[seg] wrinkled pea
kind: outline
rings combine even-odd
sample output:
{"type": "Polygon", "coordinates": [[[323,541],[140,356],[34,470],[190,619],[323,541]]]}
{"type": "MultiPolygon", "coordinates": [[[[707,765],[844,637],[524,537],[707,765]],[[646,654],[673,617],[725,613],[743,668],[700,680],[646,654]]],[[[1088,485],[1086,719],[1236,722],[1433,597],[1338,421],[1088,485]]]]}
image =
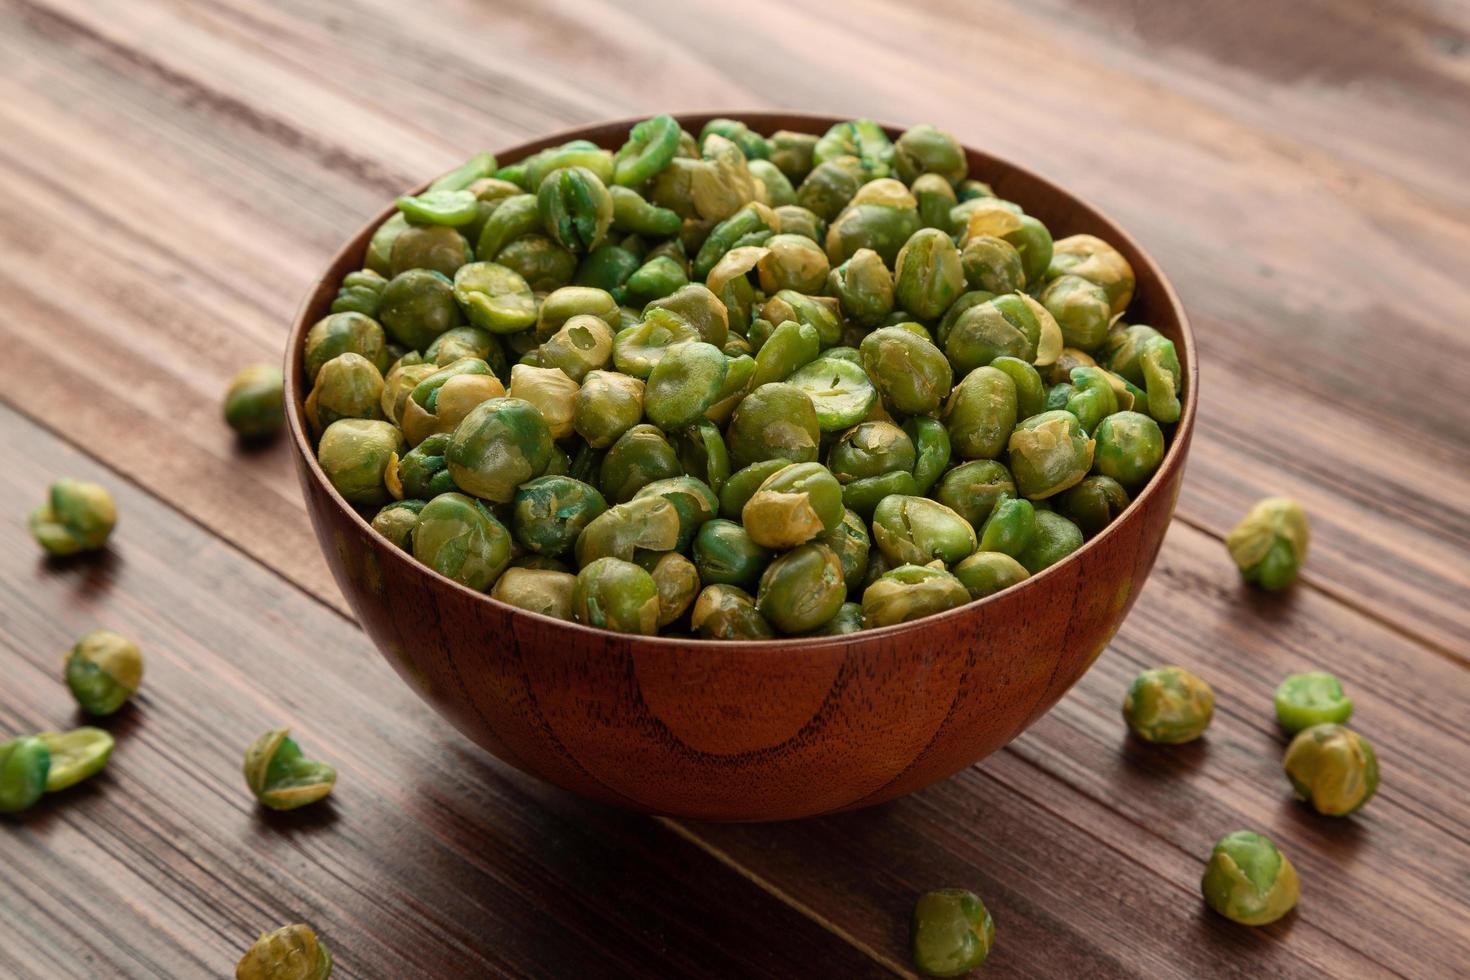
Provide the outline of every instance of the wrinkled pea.
{"type": "Polygon", "coordinates": [[[31,512],[28,519],[28,527],[33,537],[48,554],[63,557],[100,549],[105,545],[117,522],[116,508],[111,494],[99,484],[63,477],[53,482],[48,491],[47,501],[31,512]]]}
{"type": "Polygon", "coordinates": [[[331,765],[305,758],[296,742],[289,736],[289,729],[281,728],[266,732],[247,749],[243,769],[248,788],[261,804],[273,810],[292,810],[320,801],[332,791],[336,780],[336,771],[331,765]]]}
{"type": "Polygon", "coordinates": [[[639,551],[671,551],[677,545],[682,528],[681,516],[673,504],[660,495],[637,498],[615,505],[592,520],[577,538],[574,551],[578,566],[582,567],[599,558],[616,557],[630,562],[639,551]]]}
{"type": "Polygon", "coordinates": [[[975,531],[962,516],[942,504],[924,497],[894,494],[883,499],[874,510],[872,521],[874,542],[892,565],[925,565],[937,559],[948,565],[956,563],[976,550],[977,543],[975,531]]]}
{"type": "Polygon", "coordinates": [[[595,487],[567,476],[556,475],[536,478],[517,488],[512,502],[511,525],[516,542],[533,553],[549,556],[569,555],[577,539],[589,523],[608,509],[607,501],[595,487]]]}
{"type": "Polygon", "coordinates": [[[422,508],[410,540],[415,558],[432,569],[472,589],[483,591],[491,586],[508,565],[511,557],[511,535],[482,501],[458,492],[446,492],[432,499],[422,508]]]}
{"type": "Polygon", "coordinates": [[[334,422],[325,429],[318,447],[318,462],[329,481],[342,497],[351,504],[376,505],[387,503],[391,496],[384,479],[390,465],[407,448],[402,433],[389,422],[375,420],[343,419],[334,422]]]}
{"type": "Polygon", "coordinates": [[[969,601],[969,595],[963,584],[949,572],[917,565],[901,565],[886,572],[863,591],[862,604],[865,628],[873,628],[907,622],[958,607],[969,601]]]}
{"type": "Polygon", "coordinates": [[[1013,477],[1004,464],[996,460],[976,460],[961,464],[945,472],[939,483],[935,498],[965,518],[973,527],[980,528],[990,516],[998,502],[1004,497],[1014,497],[1017,491],[1013,477]]]}
{"type": "MultiPolygon", "coordinates": [[[[372,528],[395,546],[406,551],[412,552],[412,534],[417,525],[419,514],[428,501],[421,499],[407,499],[395,501],[379,509],[371,521],[372,528]]],[[[448,492],[454,487],[449,480],[449,487],[442,492],[448,492]]]]}
{"type": "Polygon", "coordinates": [[[692,560],[677,552],[649,552],[637,557],[636,562],[649,573],[655,584],[659,601],[658,626],[665,627],[675,622],[690,608],[702,587],[699,574],[692,560]]]}
{"type": "Polygon", "coordinates": [[[978,895],[964,889],[945,889],[926,893],[916,903],[912,918],[912,959],[919,971],[929,976],[944,977],[960,976],[982,965],[986,960],[995,940],[994,920],[978,895]]]}
{"type": "Polygon", "coordinates": [[[833,617],[845,601],[847,590],[841,562],[836,552],[824,544],[810,543],[794,548],[773,561],[762,574],[756,600],[757,609],[765,620],[782,633],[792,635],[817,629],[833,617]]]}
{"type": "Polygon", "coordinates": [[[810,462],[817,459],[820,436],[820,426],[811,398],[796,386],[785,383],[771,383],[754,388],[736,408],[725,436],[732,465],[739,467],[777,457],[794,462],[810,462]]]}
{"type": "Polygon", "coordinates": [[[1213,716],[1215,698],[1211,687],[1197,676],[1181,667],[1170,666],[1144,671],[1137,676],[1128,689],[1123,704],[1123,715],[1130,730],[1139,737],[1151,742],[1167,744],[1179,744],[1191,741],[1203,735],[1213,716]]]}
{"type": "Polygon", "coordinates": [[[753,540],[767,549],[785,550],[797,547],[837,527],[843,516],[842,489],[836,478],[821,463],[803,462],[785,466],[767,477],[741,509],[742,522],[753,540]]]}
{"type": "Polygon", "coordinates": [[[954,567],[953,573],[966,589],[971,599],[980,599],[996,593],[1025,580],[1031,573],[1011,555],[999,552],[980,550],[965,558],[954,567]]]}
{"type": "Polygon", "coordinates": [[[64,670],[67,685],[80,707],[89,714],[100,717],[114,714],[134,695],[140,686],[143,673],[143,661],[138,647],[130,640],[110,630],[96,630],[82,636],[69,653],[64,670]]]}
{"type": "Polygon", "coordinates": [[[1094,465],[1098,473],[1114,478],[1127,490],[1134,493],[1145,484],[1161,464],[1165,449],[1164,437],[1157,422],[1142,413],[1128,411],[1115,413],[1104,418],[1095,431],[1096,444],[1094,465]]]}
{"type": "Polygon", "coordinates": [[[772,638],[775,634],[771,626],[758,611],[755,601],[744,589],[728,584],[713,584],[705,587],[696,599],[691,615],[691,626],[701,638],[727,640],[756,640],[772,638]]]}
{"type": "Polygon", "coordinates": [[[626,431],[612,446],[603,458],[599,473],[598,482],[606,496],[614,503],[622,503],[632,499],[640,488],[655,481],[681,475],[683,471],[676,454],[663,432],[653,425],[639,424],[626,431]]]}
{"type": "Polygon", "coordinates": [[[304,415],[313,434],[318,436],[332,423],[341,419],[382,419],[383,377],[372,363],[360,355],[349,352],[335,357],[323,366],[304,405],[304,415]]]}
{"type": "Polygon", "coordinates": [[[498,503],[510,503],[518,486],[544,473],[552,458],[552,436],[544,417],[534,405],[522,399],[502,397],[481,402],[467,414],[455,429],[445,454],[448,469],[456,484],[467,493],[498,503]]]}
{"type": "Polygon", "coordinates": [[[1241,830],[1222,837],[1214,846],[1201,882],[1202,895],[1211,909],[1229,919],[1250,926],[1266,925],[1279,919],[1294,908],[1299,898],[1299,880],[1295,868],[1271,840],[1257,833],[1241,830]]]}
{"type": "Polygon", "coordinates": [[[603,557],[590,562],[578,572],[573,593],[573,612],[576,620],[587,625],[619,632],[652,635],[657,631],[660,606],[658,588],[649,573],[632,562],[613,557],[603,557]]]}
{"type": "Polygon", "coordinates": [[[1026,547],[1016,558],[1033,575],[1062,560],[1083,545],[1084,538],[1080,528],[1062,515],[1033,505],[1035,512],[1035,528],[1026,547]]]}
{"type": "Polygon", "coordinates": [[[1372,798],[1379,785],[1379,768],[1375,752],[1370,742],[1354,731],[1338,724],[1324,723],[1306,728],[1296,735],[1288,747],[1283,760],[1284,769],[1297,797],[1307,803],[1319,813],[1329,816],[1346,816],[1358,810],[1372,798]]]}

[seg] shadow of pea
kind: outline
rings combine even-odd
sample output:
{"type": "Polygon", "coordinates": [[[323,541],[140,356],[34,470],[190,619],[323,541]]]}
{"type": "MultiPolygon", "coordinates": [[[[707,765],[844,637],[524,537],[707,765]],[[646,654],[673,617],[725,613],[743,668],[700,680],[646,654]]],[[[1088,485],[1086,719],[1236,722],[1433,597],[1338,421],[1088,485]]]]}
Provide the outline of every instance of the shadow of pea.
{"type": "Polygon", "coordinates": [[[1124,736],[1119,756],[1120,768],[1125,774],[1136,778],[1165,779],[1198,771],[1207,763],[1210,749],[1207,735],[1186,743],[1174,745],[1149,742],[1129,732],[1124,736]]]}
{"type": "Polygon", "coordinates": [[[112,547],[108,546],[98,551],[87,552],[66,556],[43,554],[38,557],[38,565],[43,576],[57,576],[68,575],[75,578],[77,587],[83,595],[93,596],[108,592],[117,581],[123,568],[124,560],[112,547]]]}
{"type": "Polygon", "coordinates": [[[1359,850],[1367,843],[1371,831],[1358,816],[1336,817],[1319,814],[1305,801],[1298,800],[1283,776],[1280,813],[1312,840],[1314,848],[1326,854],[1335,861],[1355,859],[1359,850]]]}
{"type": "Polygon", "coordinates": [[[270,809],[256,802],[252,818],[253,828],[257,834],[270,837],[285,837],[308,836],[332,829],[340,818],[332,797],[328,796],[323,800],[295,810],[281,811],[270,809]]]}

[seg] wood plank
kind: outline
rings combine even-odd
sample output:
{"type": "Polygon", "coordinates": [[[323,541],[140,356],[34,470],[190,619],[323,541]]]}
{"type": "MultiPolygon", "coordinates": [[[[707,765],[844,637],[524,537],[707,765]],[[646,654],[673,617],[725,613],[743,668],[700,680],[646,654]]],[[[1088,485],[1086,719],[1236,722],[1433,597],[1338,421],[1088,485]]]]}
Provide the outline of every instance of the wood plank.
{"type": "Polygon", "coordinates": [[[0,731],[5,735],[83,723],[59,674],[60,655],[80,633],[104,624],[138,640],[146,656],[146,678],[136,703],[105,723],[119,740],[106,773],[4,822],[0,835],[0,890],[8,897],[0,921],[0,967],[8,978],[224,975],[259,931],[295,920],[311,921],[334,951],[342,977],[536,976],[809,975],[831,969],[845,976],[887,976],[891,970],[661,826],[639,816],[585,803],[487,760],[414,698],[348,621],[12,413],[0,408],[0,453],[29,464],[0,473],[0,512],[22,514],[41,498],[49,475],[65,473],[109,483],[122,515],[111,548],[93,561],[45,562],[18,521],[0,526],[0,731]],[[275,724],[289,724],[309,755],[334,762],[341,777],[329,803],[290,815],[256,808],[239,773],[241,753],[256,735],[275,724]]]}
{"type": "MultiPolygon", "coordinates": [[[[519,124],[542,130],[591,115],[720,100],[783,101],[782,93],[800,89],[814,102],[906,118],[917,103],[960,135],[1034,163],[1118,213],[1162,258],[1196,314],[1204,363],[1201,435],[1181,512],[1200,527],[1221,535],[1258,495],[1290,491],[1309,504],[1319,533],[1306,579],[1457,656],[1465,656],[1470,614],[1470,422],[1451,366],[1470,355],[1470,339],[1452,327],[1470,306],[1470,288],[1449,264],[1470,245],[1463,207],[1393,160],[1360,160],[1313,128],[1314,145],[1294,144],[1289,126],[1263,131],[1258,99],[1225,96],[1229,78],[1161,94],[1153,74],[1191,75],[1188,58],[1166,59],[1139,79],[1115,51],[1099,62],[1063,16],[1008,12],[1004,36],[968,18],[941,20],[870,2],[832,50],[738,79],[744,44],[727,51],[699,4],[656,19],[643,7],[579,11],[599,56],[571,60],[561,73],[530,72],[526,54],[490,65],[474,55],[488,15],[467,7],[444,13],[445,46],[420,41],[426,20],[393,4],[373,5],[361,43],[342,50],[327,14],[313,5],[202,5],[173,20],[139,4],[112,11],[54,0],[13,21],[15,63],[27,66],[5,89],[7,124],[21,136],[3,178],[59,231],[35,246],[33,234],[6,247],[23,310],[15,323],[25,379],[9,396],[24,407],[42,404],[76,383],[77,364],[50,360],[46,338],[61,319],[76,342],[108,352],[116,390],[101,393],[76,426],[112,464],[142,481],[137,434],[186,414],[206,434],[218,387],[241,360],[275,356],[279,327],[321,258],[387,191],[449,162],[463,148],[511,140],[519,124]],[[999,58],[1010,43],[1053,50],[1054,72],[996,100],[976,122],[959,68],[967,57],[999,58]],[[115,252],[95,260],[110,285],[72,320],[55,307],[59,256],[102,215],[114,225],[115,252]],[[681,64],[697,53],[709,63],[677,94],[602,76],[605,63],[641,64],[673,41],[681,64]],[[230,340],[213,344],[197,326],[201,307],[230,323],[230,340]],[[894,48],[935,45],[933,61],[896,71],[894,48]],[[1072,93],[1102,83],[1118,96],[1080,114],[1072,93]],[[1146,155],[1095,152],[1117,131],[1127,131],[1146,155]],[[294,82],[295,99],[246,112],[239,108],[294,82]],[[565,93],[576,84],[600,94],[577,111],[565,93]],[[859,80],[879,68],[893,84],[871,93],[859,80]],[[32,160],[73,175],[47,185],[32,160]],[[454,138],[433,137],[448,114],[459,120],[454,138]],[[121,344],[115,295],[130,297],[121,344]],[[139,261],[160,279],[156,287],[138,283],[139,261]],[[196,398],[162,397],[182,383],[196,398]],[[162,24],[181,42],[158,44],[162,24]],[[345,109],[366,85],[374,97],[345,109]],[[34,86],[57,104],[50,107],[29,95],[34,86]],[[1155,189],[1172,192],[1163,213],[1155,189]],[[655,19],[659,30],[628,30],[655,19]]],[[[170,478],[189,510],[205,514],[237,544],[316,589],[330,589],[318,560],[236,532],[229,514],[249,512],[251,492],[218,499],[170,478]]],[[[740,30],[768,46],[818,29],[816,14],[761,6],[740,30]]],[[[169,466],[222,478],[232,466],[228,443],[181,447],[169,466]]],[[[510,38],[540,38],[562,21],[514,8],[495,22],[510,38]]],[[[1450,124],[1432,111],[1413,112],[1414,132],[1450,124]]],[[[296,504],[263,494],[273,521],[296,504]]],[[[1459,77],[1446,67],[1440,84],[1458,92],[1459,77]]]]}

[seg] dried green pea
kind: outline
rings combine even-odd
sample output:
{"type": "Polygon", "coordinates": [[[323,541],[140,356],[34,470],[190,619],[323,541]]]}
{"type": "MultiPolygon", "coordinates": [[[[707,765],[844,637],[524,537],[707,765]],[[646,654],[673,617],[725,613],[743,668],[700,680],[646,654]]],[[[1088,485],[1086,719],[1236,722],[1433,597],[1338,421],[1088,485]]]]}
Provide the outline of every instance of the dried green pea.
{"type": "Polygon", "coordinates": [[[449,492],[435,497],[421,509],[411,540],[414,557],[428,567],[474,590],[483,591],[491,587],[511,561],[511,535],[483,502],[461,493],[449,492]]]}
{"type": "Polygon", "coordinates": [[[678,620],[692,605],[701,588],[699,573],[691,560],[678,552],[648,552],[636,557],[635,561],[648,572],[655,584],[659,601],[658,627],[666,627],[678,620]]]}
{"type": "Polygon", "coordinates": [[[904,421],[903,429],[914,444],[916,451],[916,459],[912,472],[919,494],[927,494],[949,466],[953,452],[949,431],[941,420],[928,416],[912,416],[904,421]]]}
{"type": "Polygon", "coordinates": [[[573,595],[577,576],[563,570],[521,567],[510,567],[503,572],[490,593],[491,597],[516,607],[566,621],[573,620],[573,595]]]}
{"type": "Polygon", "coordinates": [[[598,484],[612,503],[622,503],[632,499],[641,487],[658,480],[682,475],[682,468],[675,452],[663,432],[653,425],[639,424],[629,429],[613,444],[603,459],[599,474],[598,484]]]}
{"type": "Polygon", "coordinates": [[[810,397],[794,385],[777,382],[756,387],[736,407],[726,434],[726,441],[732,465],[739,467],[778,457],[794,462],[811,462],[817,459],[820,437],[820,425],[810,397]]]}
{"type": "Polygon", "coordinates": [[[898,412],[909,415],[927,415],[936,412],[950,392],[952,377],[950,363],[932,342],[902,327],[882,327],[867,335],[859,346],[864,368],[889,407],[898,412]]]}
{"type": "MultiPolygon", "coordinates": [[[[264,438],[278,433],[284,424],[283,375],[279,368],[269,365],[256,364],[243,368],[231,379],[224,398],[223,413],[227,424],[244,439],[264,438]]],[[[339,312],[334,304],[334,312],[339,312]]]]}
{"type": "Polygon", "coordinates": [[[1256,833],[1242,830],[1226,835],[1214,846],[1201,882],[1202,892],[1206,902],[1214,911],[1236,922],[1253,926],[1269,924],[1282,917],[1296,905],[1299,899],[1299,880],[1295,868],[1268,838],[1256,833]]]}
{"type": "Polygon", "coordinates": [[[904,430],[890,422],[872,421],[858,424],[845,431],[829,451],[828,464],[835,477],[844,484],[894,471],[912,472],[917,458],[915,447],[911,438],[904,430]]]}
{"type": "Polygon", "coordinates": [[[795,548],[837,527],[843,516],[842,489],[836,478],[821,463],[803,462],[784,466],[767,477],[742,508],[741,519],[751,539],[763,547],[778,550],[795,548]]]}
{"type": "Polygon", "coordinates": [[[924,497],[895,494],[885,498],[875,507],[872,520],[874,542],[893,565],[925,565],[937,559],[948,565],[956,563],[976,550],[977,543],[975,531],[962,516],[942,504],[924,497]]]}
{"type": "Polygon", "coordinates": [[[522,331],[536,322],[536,304],[531,287],[521,275],[503,265],[482,261],[467,264],[458,269],[453,280],[454,297],[471,323],[496,334],[507,334],[522,331]]]}
{"type": "Polygon", "coordinates": [[[583,567],[601,557],[616,557],[630,562],[639,551],[672,551],[678,541],[682,526],[679,513],[671,502],[660,496],[646,496],[613,506],[590,522],[577,539],[574,550],[578,566],[583,567]]]}
{"type": "Polygon", "coordinates": [[[576,431],[593,448],[604,449],[612,445],[643,418],[644,382],[630,376],[607,371],[595,370],[587,374],[574,402],[573,425],[576,431]]]}
{"type": "Polygon", "coordinates": [[[971,599],[980,599],[1003,590],[1028,578],[1030,573],[1011,555],[998,552],[980,550],[965,558],[954,567],[953,574],[966,588],[971,599]]]}
{"type": "Polygon", "coordinates": [[[701,526],[715,517],[718,511],[718,498],[708,486],[698,479],[690,476],[676,476],[654,481],[643,486],[635,494],[634,499],[654,497],[664,499],[673,505],[679,517],[679,532],[672,550],[684,552],[701,526]]]}
{"type": "Polygon", "coordinates": [[[923,894],[916,904],[912,919],[912,958],[919,971],[929,976],[946,977],[960,976],[983,965],[995,941],[995,922],[978,895],[964,889],[944,889],[923,894]]]}
{"type": "Polygon", "coordinates": [[[1181,667],[1170,666],[1144,671],[1137,676],[1129,687],[1123,703],[1123,714],[1130,731],[1147,741],[1166,744],[1179,744],[1194,740],[1204,733],[1213,716],[1215,698],[1211,687],[1197,676],[1181,667]]]}
{"type": "Polygon", "coordinates": [[[336,770],[328,764],[306,759],[295,741],[289,737],[289,729],[281,728],[269,731],[256,740],[246,751],[243,769],[248,788],[261,804],[273,810],[291,810],[314,803],[326,797],[336,784],[336,770]]]}
{"type": "Polygon", "coordinates": [[[332,359],[323,366],[304,404],[304,415],[313,434],[317,437],[332,423],[341,419],[382,419],[381,401],[384,382],[382,375],[370,361],[358,354],[347,352],[332,359]]]}
{"type": "Polygon", "coordinates": [[[846,598],[847,590],[840,557],[830,547],[821,543],[807,543],[786,552],[772,562],[761,576],[756,602],[757,609],[765,620],[782,633],[789,635],[804,633],[820,628],[836,614],[846,598]]]}
{"type": "Polygon", "coordinates": [[[117,519],[116,507],[110,493],[99,484],[63,477],[53,482],[49,488],[47,502],[31,512],[28,519],[29,530],[36,541],[50,554],[63,557],[103,548],[115,527],[117,519]]]}
{"type": "Polygon", "coordinates": [[[734,585],[713,584],[705,587],[696,598],[691,614],[691,626],[700,637],[707,639],[734,640],[757,640],[771,638],[776,634],[757,609],[754,599],[744,590],[734,585]]]}
{"type": "Polygon", "coordinates": [[[963,463],[945,472],[939,483],[935,496],[942,503],[959,513],[976,528],[982,527],[1000,499],[1017,495],[1013,477],[1004,464],[996,460],[977,460],[963,463]]]}
{"type": "Polygon", "coordinates": [[[958,607],[969,601],[969,593],[954,575],[942,570],[914,565],[902,565],[885,572],[864,590],[862,600],[865,629],[907,622],[958,607]]]}
{"type": "Polygon", "coordinates": [[[551,460],[553,447],[551,431],[541,413],[529,401],[503,396],[483,401],[470,411],[455,429],[445,455],[448,468],[456,484],[468,493],[498,503],[509,503],[519,485],[544,473],[551,460]]]}
{"type": "Polygon", "coordinates": [[[898,306],[922,320],[937,320],[964,290],[965,277],[959,252],[947,233],[931,228],[923,228],[913,233],[898,253],[895,272],[895,298],[898,306]]]}
{"type": "Polygon", "coordinates": [[[83,727],[66,732],[43,732],[36,736],[48,749],[50,762],[45,781],[45,792],[58,792],[76,784],[98,773],[107,765],[114,747],[113,735],[104,730],[93,727],[83,727]]]}
{"type": "Polygon", "coordinates": [[[1089,476],[1055,499],[1058,511],[1078,525],[1087,537],[1098,533],[1114,520],[1131,502],[1127,491],[1114,479],[1104,476],[1089,476]]]}
{"type": "Polygon", "coordinates": [[[469,242],[457,228],[439,225],[410,226],[394,237],[387,275],[391,278],[409,270],[418,269],[437,272],[452,278],[460,266],[473,260],[474,255],[469,242]]]}
{"type": "Polygon", "coordinates": [[[1041,507],[1034,504],[1036,525],[1031,538],[1025,549],[1017,556],[1017,560],[1033,575],[1062,560],[1083,545],[1084,538],[1080,528],[1065,517],[1044,508],[1045,502],[1041,501],[1041,507]]]}
{"type": "Polygon", "coordinates": [[[371,521],[372,528],[396,547],[406,551],[412,552],[412,534],[417,525],[420,512],[427,503],[427,499],[407,499],[395,501],[379,509],[371,521]]]}
{"type": "Polygon", "coordinates": [[[755,588],[761,573],[771,559],[772,552],[756,543],[744,527],[730,520],[716,519],[703,524],[695,538],[692,547],[692,556],[702,583],[732,585],[744,588],[755,588]]]}
{"type": "Polygon", "coordinates": [[[1158,423],[1151,418],[1138,412],[1127,411],[1111,414],[1101,421],[1095,431],[1096,450],[1093,464],[1100,475],[1111,476],[1132,493],[1143,486],[1160,466],[1166,449],[1164,437],[1158,423]]]}
{"type": "Polygon", "coordinates": [[[1031,502],[1023,498],[1004,497],[996,502],[991,513],[982,526],[979,533],[979,550],[986,552],[1000,552],[1014,558],[1022,554],[1031,542],[1036,528],[1036,512],[1031,502]]]}
{"type": "Polygon", "coordinates": [[[236,967],[236,980],[327,980],[332,971],[332,957],[326,946],[321,943],[314,932],[305,924],[292,924],[262,935],[245,954],[236,967]]]}
{"type": "Polygon", "coordinates": [[[1008,461],[1020,495],[1033,500],[1045,499],[1075,486],[1087,475],[1095,461],[1097,444],[1083,429],[1075,416],[1065,411],[1048,411],[1021,421],[1009,435],[1007,445],[1008,461]]]}
{"type": "Polygon", "coordinates": [[[536,554],[558,556],[569,554],[577,539],[588,524],[608,509],[606,500],[597,488],[568,476],[541,476],[518,487],[512,502],[511,527],[516,540],[521,546],[536,554]]]}
{"type": "Polygon", "coordinates": [[[1287,676],[1276,689],[1274,703],[1276,717],[1283,730],[1292,735],[1315,725],[1331,723],[1343,724],[1352,716],[1353,702],[1344,692],[1340,681],[1329,672],[1313,671],[1287,676]]]}
{"type": "Polygon", "coordinates": [[[838,298],[843,313],[849,320],[864,326],[874,326],[893,311],[895,300],[893,275],[876,251],[863,247],[828,273],[827,291],[838,298]]]}
{"type": "Polygon", "coordinates": [[[40,737],[21,737],[0,743],[0,813],[16,813],[32,807],[45,792],[51,763],[50,752],[45,742],[40,737]]]}
{"type": "Polygon", "coordinates": [[[996,458],[1004,450],[1016,424],[1018,414],[1016,388],[1008,375],[995,368],[986,366],[973,369],[956,385],[945,407],[945,421],[956,453],[964,459],[996,458]]]}
{"type": "Polygon", "coordinates": [[[573,610],[576,620],[587,625],[619,632],[652,635],[657,632],[660,607],[657,586],[647,571],[632,562],[614,557],[603,557],[590,562],[579,571],[573,594],[573,610]]]}
{"type": "Polygon", "coordinates": [[[679,431],[699,420],[716,401],[721,392],[727,371],[727,359],[719,348],[703,342],[686,342],[672,345],[651,369],[644,395],[644,411],[650,421],[667,432],[679,431]]]}
{"type": "Polygon", "coordinates": [[[1354,731],[1338,724],[1326,723],[1311,726],[1298,733],[1288,747],[1283,760],[1284,770],[1298,798],[1308,803],[1319,813],[1330,816],[1346,816],[1358,810],[1372,798],[1379,785],[1379,770],[1376,754],[1370,742],[1354,731]]]}

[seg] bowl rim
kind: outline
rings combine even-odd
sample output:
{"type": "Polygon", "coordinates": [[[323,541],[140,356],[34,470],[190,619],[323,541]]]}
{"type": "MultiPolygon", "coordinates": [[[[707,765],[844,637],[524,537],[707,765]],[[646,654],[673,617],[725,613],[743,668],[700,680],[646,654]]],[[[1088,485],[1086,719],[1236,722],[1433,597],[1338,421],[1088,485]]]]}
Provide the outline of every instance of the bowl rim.
{"type": "MultiPolygon", "coordinates": [[[[1199,384],[1197,349],[1188,316],[1171,282],[1148,251],[1107,213],[1046,176],[1006,158],[960,142],[966,153],[988,165],[1021,175],[1061,200],[1081,208],[1106,227],[1109,244],[1124,244],[1157,283],[1162,296],[1178,325],[1185,377],[1181,415],[1160,466],[1149,481],[1109,525],[1060,561],[999,592],[920,619],[846,634],[746,640],[730,640],[619,633],[523,609],[455,581],[387,542],[334,488],[319,465],[302,417],[302,348],[311,317],[327,298],[326,289],[338,287],[330,272],[364,250],[373,231],[398,210],[392,202],[366,222],[335,251],[322,274],[312,281],[294,316],[286,345],[283,397],[292,446],[311,477],[390,560],[405,563],[440,586],[459,591],[472,600],[492,604],[513,618],[526,617],[606,643],[635,641],[672,652],[692,646],[744,655],[758,651],[785,652],[794,647],[810,653],[833,647],[848,648],[857,643],[882,642],[932,627],[942,621],[976,615],[981,607],[1061,573],[1106,541],[1182,470],[1195,423],[1199,384]]],[[[713,118],[730,118],[762,126],[769,124],[816,134],[851,117],[781,109],[685,111],[671,113],[685,129],[698,128],[713,118]]],[[[501,165],[518,161],[542,149],[601,132],[624,132],[648,117],[636,116],[573,126],[493,152],[501,165]]],[[[910,127],[878,122],[892,140],[910,127]]],[[[407,193],[419,193],[428,185],[427,180],[407,193]]]]}

